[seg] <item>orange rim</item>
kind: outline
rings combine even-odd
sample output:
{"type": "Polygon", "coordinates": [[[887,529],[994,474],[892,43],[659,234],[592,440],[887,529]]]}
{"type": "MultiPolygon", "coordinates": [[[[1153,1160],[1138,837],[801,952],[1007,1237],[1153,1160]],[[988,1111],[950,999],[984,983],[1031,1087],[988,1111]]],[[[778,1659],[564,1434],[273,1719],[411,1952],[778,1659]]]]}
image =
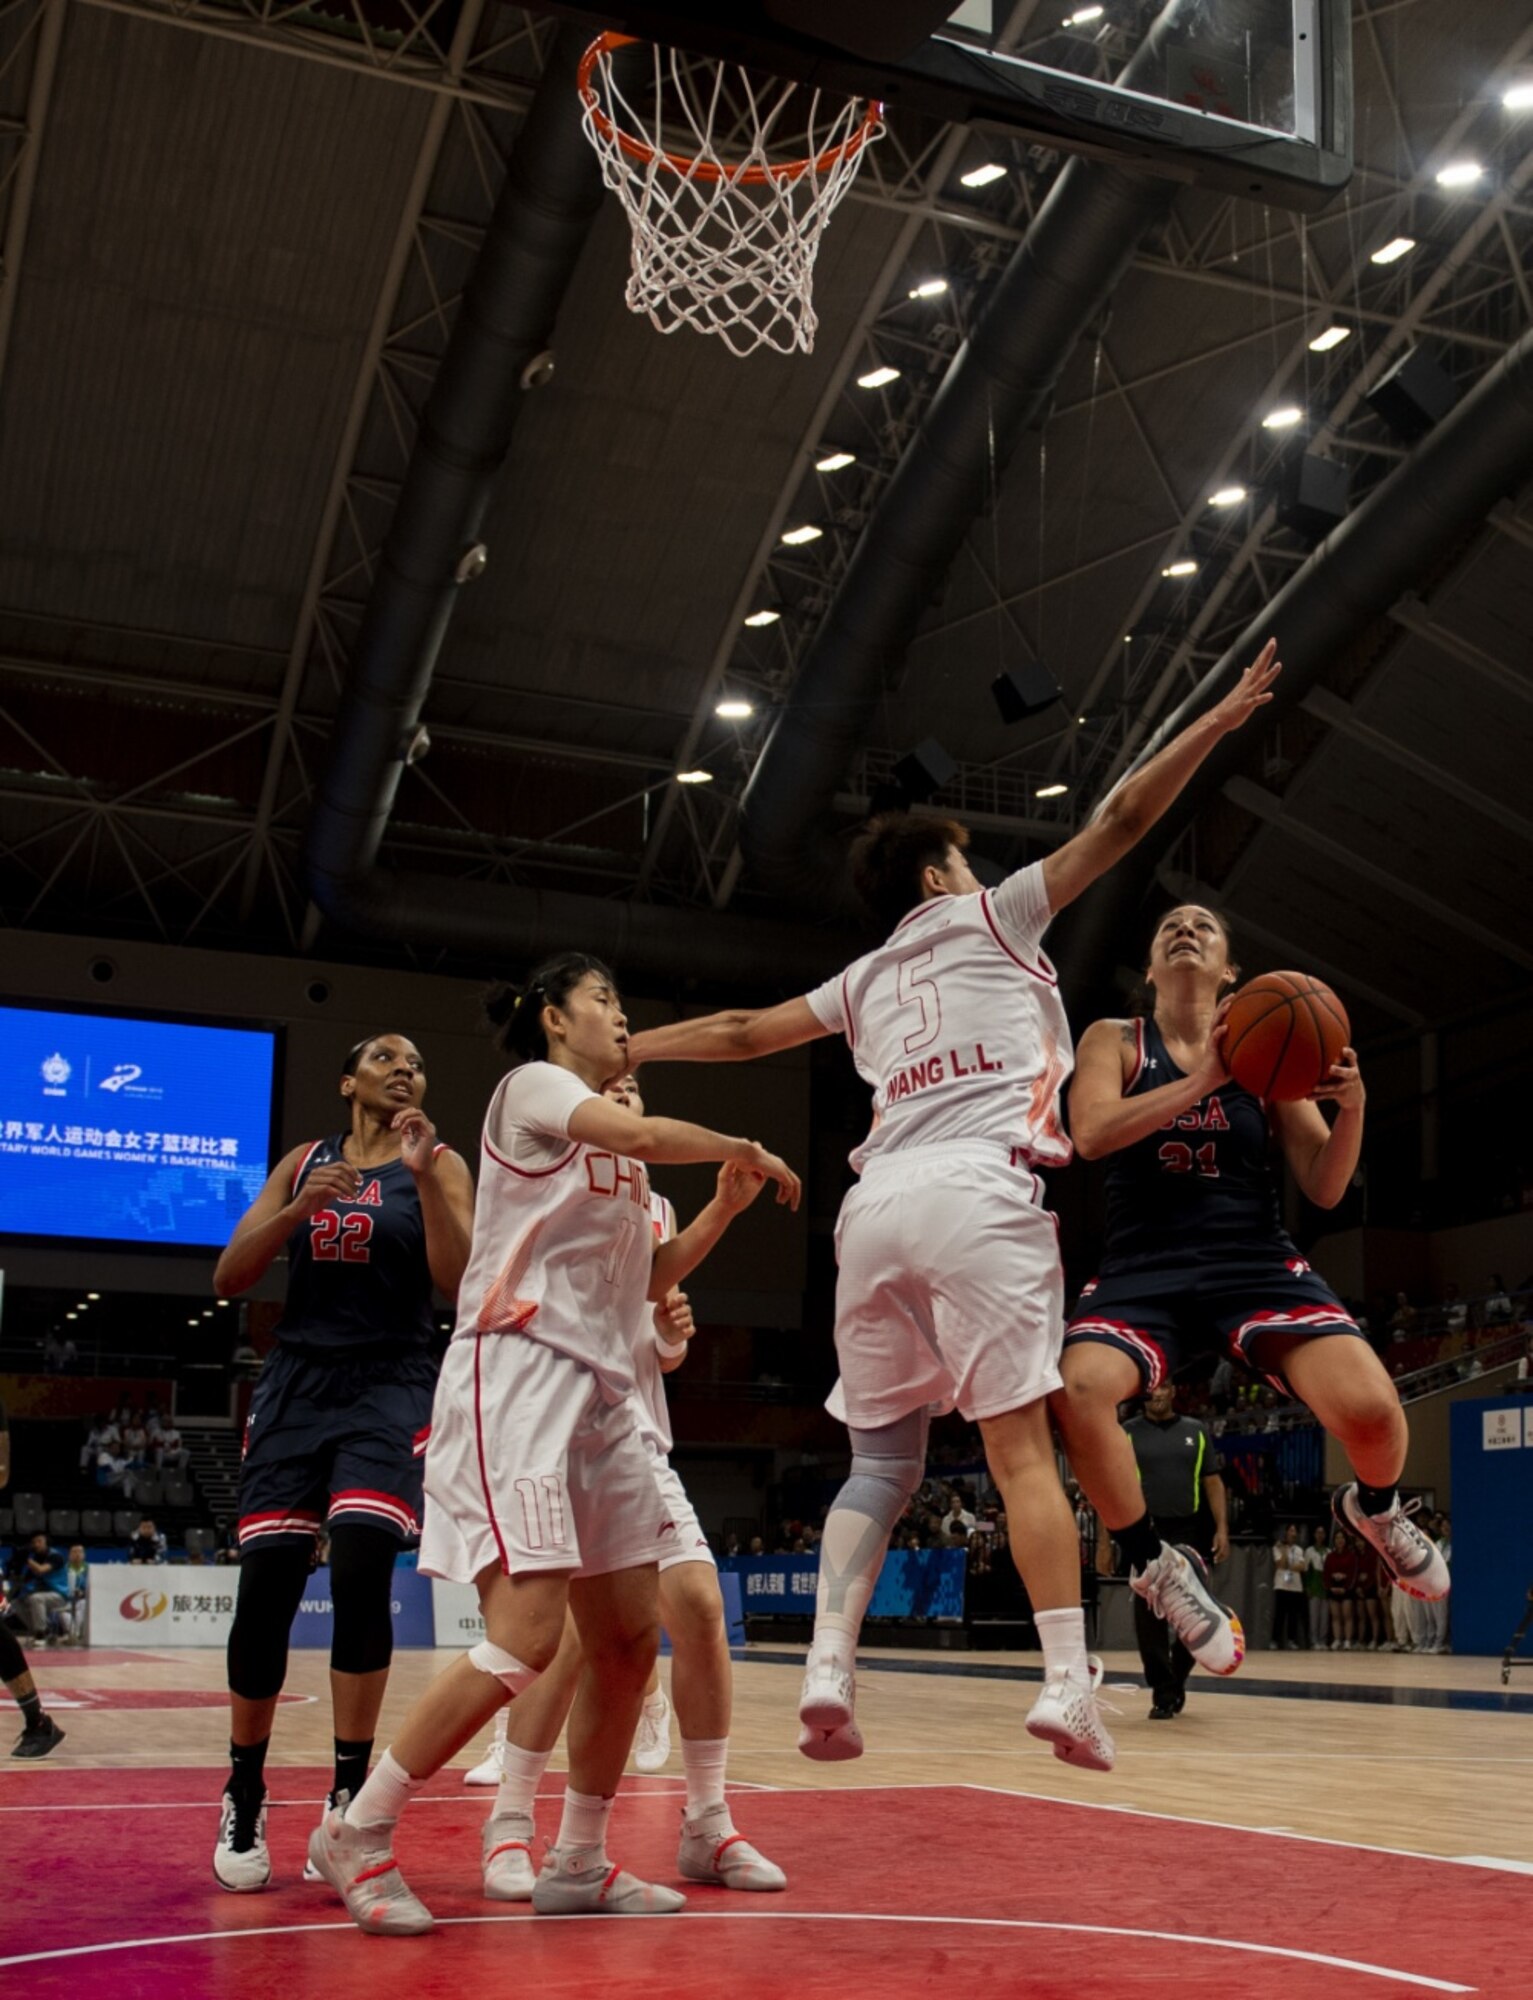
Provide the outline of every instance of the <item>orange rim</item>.
{"type": "Polygon", "coordinates": [[[637,44],[641,38],[611,31],[599,35],[585,51],[577,71],[577,88],[599,134],[637,164],[647,167],[659,158],[681,178],[746,185],[795,181],[811,171],[825,173],[840,160],[852,157],[880,134],[884,109],[882,101],[868,100],[866,112],[857,130],[844,141],[817,155],[773,166],[742,166],[733,168],[659,150],[617,127],[609,118],[590,80],[598,62],[623,47],[637,44]]]}

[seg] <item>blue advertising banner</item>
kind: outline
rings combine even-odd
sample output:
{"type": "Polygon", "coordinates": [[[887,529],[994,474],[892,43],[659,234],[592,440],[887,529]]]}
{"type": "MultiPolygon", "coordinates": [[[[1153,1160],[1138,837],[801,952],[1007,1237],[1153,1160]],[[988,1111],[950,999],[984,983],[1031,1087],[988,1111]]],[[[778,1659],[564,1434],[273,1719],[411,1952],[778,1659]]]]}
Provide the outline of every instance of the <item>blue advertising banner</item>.
{"type": "MultiPolygon", "coordinates": [[[[432,1585],[422,1575],[412,1566],[396,1565],[393,1573],[392,1608],[395,1645],[402,1647],[433,1647],[436,1642],[433,1621],[432,1585]]],[[[292,1628],[292,1643],[295,1647],[328,1649],[332,1639],[333,1614],[328,1567],[321,1567],[309,1579],[292,1628]]]]}
{"type": "MultiPolygon", "coordinates": [[[[962,1620],[967,1556],[961,1550],[934,1549],[918,1551],[892,1551],[887,1555],[868,1611],[872,1617],[962,1620]]],[[[745,1616],[813,1616],[817,1586],[818,1555],[725,1557],[720,1568],[738,1577],[745,1616]]]]}

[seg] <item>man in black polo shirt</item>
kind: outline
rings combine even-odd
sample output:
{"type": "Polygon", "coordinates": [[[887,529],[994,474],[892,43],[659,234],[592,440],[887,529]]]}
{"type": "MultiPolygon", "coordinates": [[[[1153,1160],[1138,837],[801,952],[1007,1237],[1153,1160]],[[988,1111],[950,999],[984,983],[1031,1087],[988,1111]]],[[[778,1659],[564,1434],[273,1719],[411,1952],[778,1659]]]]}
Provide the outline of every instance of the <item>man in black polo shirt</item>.
{"type": "MultiPolygon", "coordinates": [[[[1212,1563],[1222,1563],[1228,1556],[1227,1497],[1212,1439],[1200,1420],[1176,1414],[1174,1389],[1167,1383],[1149,1393],[1142,1414],[1123,1426],[1132,1442],[1149,1513],[1165,1542],[1189,1544],[1212,1563]]],[[[1195,1662],[1164,1620],[1157,1618],[1137,1593],[1133,1599],[1136,1634],[1145,1675],[1152,1694],[1151,1720],[1173,1719],[1185,1707],[1185,1684],[1195,1662]]],[[[1112,1574],[1112,1552],[1105,1528],[1099,1531],[1098,1566],[1103,1573],[1112,1574]]]]}

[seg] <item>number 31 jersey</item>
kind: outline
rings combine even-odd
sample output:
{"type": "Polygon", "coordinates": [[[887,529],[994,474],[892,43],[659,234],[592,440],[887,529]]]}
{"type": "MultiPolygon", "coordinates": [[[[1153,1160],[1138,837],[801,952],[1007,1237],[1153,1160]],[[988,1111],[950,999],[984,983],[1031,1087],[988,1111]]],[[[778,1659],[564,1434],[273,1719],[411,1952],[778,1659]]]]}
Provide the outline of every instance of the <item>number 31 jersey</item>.
{"type": "MultiPolygon", "coordinates": [[[[1225,1262],[1240,1252],[1280,1251],[1285,1257],[1299,1254],[1282,1228],[1275,1180],[1270,1165],[1271,1137],[1262,1101],[1231,1081],[1154,1132],[1110,1155],[1106,1175],[1107,1222],[1101,1273],[1159,1263],[1225,1262]]],[[[1133,1023],[1138,1040],[1135,1064],[1123,1094],[1127,1099],[1183,1078],[1185,1072],[1172,1060],[1153,1018],[1133,1023]]]]}
{"type": "MultiPolygon", "coordinates": [[[[360,1172],[361,1186],[354,1201],[330,1201],[293,1231],[288,1240],[289,1275],[285,1308],[274,1333],[281,1342],[306,1349],[336,1352],[362,1348],[399,1350],[429,1347],[433,1331],[432,1284],[426,1252],[425,1229],[415,1178],[400,1159],[360,1172]]],[[[343,1133],[312,1144],[299,1161],[290,1191],[294,1196],[314,1169],[344,1161],[343,1133]]]]}
{"type": "Polygon", "coordinates": [[[845,1035],[859,1072],[874,1088],[874,1128],[850,1158],[859,1174],[870,1161],[934,1144],[977,1141],[1000,1145],[1027,1166],[1063,1166],[1073,1152],[1059,1119],[1059,1094],[1074,1065],[1073,1044],[1055,973],[1040,945],[1051,916],[1041,864],[1013,874],[998,890],[934,898],[908,913],[884,944],[805,997],[822,1026],[845,1035]]]}

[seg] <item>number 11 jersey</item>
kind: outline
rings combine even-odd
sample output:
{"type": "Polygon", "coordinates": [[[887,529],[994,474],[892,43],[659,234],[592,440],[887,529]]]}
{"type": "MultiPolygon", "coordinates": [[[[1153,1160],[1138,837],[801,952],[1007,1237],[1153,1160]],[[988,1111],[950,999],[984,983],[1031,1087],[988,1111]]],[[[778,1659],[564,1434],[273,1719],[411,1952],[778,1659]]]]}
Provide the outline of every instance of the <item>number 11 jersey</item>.
{"type": "Polygon", "coordinates": [[[1073,1044],[1054,969],[1041,948],[1042,935],[1051,918],[1042,866],[1035,864],[1013,875],[996,890],[930,899],[908,913],[883,944],[805,997],[822,1026],[845,1035],[860,1074],[874,1087],[874,1128],[850,1158],[860,1174],[871,1161],[937,1144],[978,1141],[1007,1148],[1015,1165],[1063,1166],[1073,1152],[1059,1120],[1059,1094],[1074,1065],[1073,1044]]]}

